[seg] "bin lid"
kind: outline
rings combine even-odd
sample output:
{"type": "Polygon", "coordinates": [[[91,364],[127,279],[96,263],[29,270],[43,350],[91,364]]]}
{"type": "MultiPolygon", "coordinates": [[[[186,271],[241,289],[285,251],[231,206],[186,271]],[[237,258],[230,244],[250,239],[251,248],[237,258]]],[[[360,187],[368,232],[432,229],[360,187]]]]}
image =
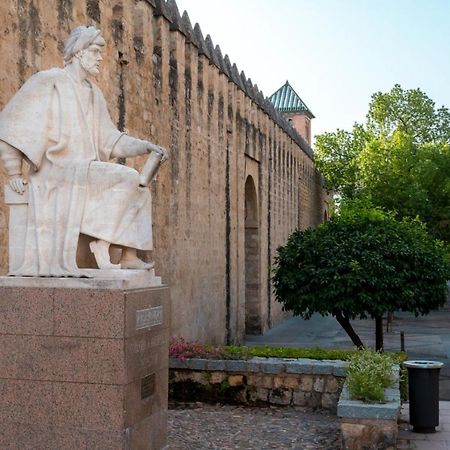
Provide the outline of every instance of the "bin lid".
{"type": "Polygon", "coordinates": [[[443,367],[444,363],[436,361],[418,360],[412,360],[410,361],[406,361],[403,363],[405,367],[409,368],[422,369],[437,369],[443,367]]]}

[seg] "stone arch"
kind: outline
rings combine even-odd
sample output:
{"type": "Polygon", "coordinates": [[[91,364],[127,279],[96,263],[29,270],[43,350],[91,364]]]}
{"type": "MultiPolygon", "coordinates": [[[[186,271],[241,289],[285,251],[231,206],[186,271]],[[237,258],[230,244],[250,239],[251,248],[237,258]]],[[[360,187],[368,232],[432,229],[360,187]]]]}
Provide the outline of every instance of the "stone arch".
{"type": "Polygon", "coordinates": [[[260,246],[260,224],[257,192],[253,178],[250,174],[246,179],[245,188],[245,330],[246,334],[260,334],[262,330],[261,305],[261,269],[260,246]]]}

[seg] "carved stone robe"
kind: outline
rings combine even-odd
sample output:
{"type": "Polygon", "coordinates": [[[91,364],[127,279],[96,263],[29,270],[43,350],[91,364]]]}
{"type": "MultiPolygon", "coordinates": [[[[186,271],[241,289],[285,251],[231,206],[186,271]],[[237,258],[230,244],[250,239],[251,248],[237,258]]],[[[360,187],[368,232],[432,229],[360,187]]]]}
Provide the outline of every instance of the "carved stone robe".
{"type": "Polygon", "coordinates": [[[91,84],[91,99],[86,105],[81,99],[80,88],[64,69],[52,69],[37,73],[28,80],[0,113],[0,139],[19,150],[31,165],[29,180],[29,198],[25,254],[22,266],[14,275],[49,276],[79,276],[84,274],[77,268],[76,255],[78,240],[81,233],[116,244],[143,250],[152,250],[151,205],[149,188],[139,187],[138,174],[134,169],[121,165],[107,162],[110,158],[113,149],[123,134],[112,123],[103,95],[96,85],[91,84]]]}

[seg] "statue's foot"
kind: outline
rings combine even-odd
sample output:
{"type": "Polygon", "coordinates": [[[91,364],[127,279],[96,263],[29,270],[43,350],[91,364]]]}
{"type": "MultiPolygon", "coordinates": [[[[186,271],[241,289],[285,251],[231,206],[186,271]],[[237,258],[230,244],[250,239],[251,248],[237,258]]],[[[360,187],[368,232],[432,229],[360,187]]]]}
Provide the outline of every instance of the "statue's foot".
{"type": "Polygon", "coordinates": [[[137,257],[133,258],[129,258],[125,257],[120,260],[120,264],[122,269],[129,269],[148,270],[153,268],[154,266],[154,262],[152,262],[148,263],[143,261],[137,257]]]}
{"type": "Polygon", "coordinates": [[[97,264],[99,268],[103,270],[106,269],[121,269],[121,264],[115,264],[111,263],[109,253],[109,249],[110,243],[102,240],[96,241],[91,241],[89,245],[91,251],[94,255],[97,264]]]}

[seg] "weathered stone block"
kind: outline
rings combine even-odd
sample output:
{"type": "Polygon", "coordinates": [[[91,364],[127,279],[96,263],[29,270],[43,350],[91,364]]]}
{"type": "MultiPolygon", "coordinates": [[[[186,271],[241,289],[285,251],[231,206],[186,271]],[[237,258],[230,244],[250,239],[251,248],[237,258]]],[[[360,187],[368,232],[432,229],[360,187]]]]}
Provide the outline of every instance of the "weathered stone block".
{"type": "Polygon", "coordinates": [[[333,375],[339,377],[345,377],[346,375],[347,362],[340,361],[339,364],[335,364],[333,367],[333,375]]]}
{"type": "Polygon", "coordinates": [[[191,371],[185,370],[177,370],[171,372],[173,377],[173,381],[176,382],[182,382],[187,380],[191,380],[191,371]]]}
{"type": "Polygon", "coordinates": [[[186,359],[187,366],[189,369],[196,370],[206,370],[208,365],[209,361],[205,359],[188,359],[187,361],[186,359]]]}
{"type": "Polygon", "coordinates": [[[346,419],[345,422],[341,422],[342,440],[342,448],[346,450],[381,450],[394,449],[397,437],[397,422],[386,420],[359,419],[354,419],[350,421],[346,419]]]}
{"type": "Polygon", "coordinates": [[[279,388],[277,389],[275,388],[270,390],[269,399],[269,403],[275,405],[290,405],[292,402],[293,393],[292,390],[279,388]]]}
{"type": "Polygon", "coordinates": [[[321,407],[321,403],[322,397],[321,393],[315,392],[313,390],[307,400],[307,406],[311,407],[312,408],[319,408],[321,407]]]}
{"type": "Polygon", "coordinates": [[[335,410],[337,406],[338,397],[336,392],[336,394],[335,394],[324,392],[322,396],[321,402],[321,406],[325,409],[331,410],[335,410]]]}
{"type": "Polygon", "coordinates": [[[247,371],[247,361],[243,360],[226,360],[225,363],[225,370],[233,372],[243,372],[247,371]]]}
{"type": "Polygon", "coordinates": [[[227,377],[227,374],[223,372],[212,372],[210,375],[210,383],[213,384],[219,384],[223,382],[227,377]]]}
{"type": "Polygon", "coordinates": [[[261,364],[259,360],[253,359],[251,359],[246,362],[246,370],[249,372],[261,372],[261,364]]]}
{"type": "Polygon", "coordinates": [[[190,376],[189,379],[193,382],[198,383],[202,385],[208,385],[210,381],[209,374],[205,372],[197,371],[192,371],[194,372],[190,372],[190,376]]]}
{"type": "Polygon", "coordinates": [[[208,370],[221,371],[225,370],[227,361],[223,360],[208,360],[206,364],[207,371],[208,370]]]}
{"type": "Polygon", "coordinates": [[[313,387],[313,376],[307,375],[305,375],[301,377],[300,382],[300,390],[303,391],[308,392],[312,391],[313,387]]]}
{"type": "Polygon", "coordinates": [[[286,364],[286,373],[305,374],[309,374],[313,373],[313,365],[314,361],[312,360],[306,359],[302,359],[300,360],[294,360],[289,362],[289,364],[286,364]]]}
{"type": "Polygon", "coordinates": [[[332,374],[335,366],[335,362],[333,361],[315,361],[313,365],[313,373],[318,374],[332,374]]]}
{"type": "Polygon", "coordinates": [[[281,373],[285,371],[286,367],[285,363],[282,360],[278,361],[275,359],[270,358],[266,361],[262,362],[260,366],[261,368],[261,372],[269,374],[277,374],[281,373]]]}
{"type": "Polygon", "coordinates": [[[326,380],[325,388],[325,392],[330,393],[334,393],[338,392],[340,387],[338,381],[335,377],[327,377],[326,380]]]}
{"type": "Polygon", "coordinates": [[[294,390],[299,388],[299,378],[295,376],[275,376],[273,379],[273,384],[274,388],[286,388],[294,390]]]}
{"type": "Polygon", "coordinates": [[[243,384],[244,379],[243,375],[230,375],[228,378],[228,382],[230,386],[234,387],[235,386],[239,386],[243,384]]]}
{"type": "Polygon", "coordinates": [[[268,388],[269,389],[273,387],[273,377],[270,375],[262,375],[264,374],[254,375],[252,374],[247,376],[247,384],[250,386],[261,387],[268,388]]]}
{"type": "Polygon", "coordinates": [[[171,369],[187,369],[188,365],[186,361],[185,360],[181,360],[177,358],[170,358],[169,363],[170,370],[171,369]]]}
{"type": "Polygon", "coordinates": [[[253,390],[249,391],[249,401],[252,403],[268,403],[269,401],[270,389],[267,388],[257,387],[253,390]]]}
{"type": "Polygon", "coordinates": [[[293,400],[292,398],[293,405],[298,406],[307,406],[308,404],[309,399],[311,395],[311,392],[303,392],[305,391],[295,392],[294,390],[293,395],[293,400]]]}
{"type": "Polygon", "coordinates": [[[314,379],[313,386],[313,390],[320,393],[324,391],[325,381],[323,377],[318,377],[314,379]]]}

